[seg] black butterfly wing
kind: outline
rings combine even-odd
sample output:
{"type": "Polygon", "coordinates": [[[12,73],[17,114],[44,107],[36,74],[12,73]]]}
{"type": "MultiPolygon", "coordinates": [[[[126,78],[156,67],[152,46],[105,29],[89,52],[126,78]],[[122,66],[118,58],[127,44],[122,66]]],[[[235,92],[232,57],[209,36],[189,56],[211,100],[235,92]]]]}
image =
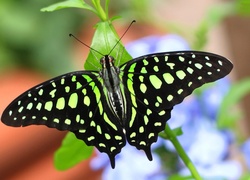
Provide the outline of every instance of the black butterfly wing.
{"type": "Polygon", "coordinates": [[[232,70],[233,66],[231,62],[222,56],[210,53],[193,51],[184,51],[182,52],[173,52],[153,54],[136,58],[121,66],[121,73],[122,81],[126,93],[127,107],[132,113],[125,126],[127,139],[130,144],[145,151],[149,159],[151,159],[151,153],[150,148],[151,144],[157,140],[158,133],[164,129],[165,123],[170,117],[170,113],[174,105],[182,102],[185,97],[192,93],[192,91],[206,83],[215,81],[227,75],[232,70]]]}
{"type": "Polygon", "coordinates": [[[16,127],[21,126],[26,126],[34,124],[43,125],[60,130],[68,130],[74,132],[77,138],[84,140],[87,145],[92,145],[98,148],[100,151],[108,154],[110,158],[112,166],[114,167],[114,156],[119,153],[125,144],[125,139],[122,128],[118,122],[117,118],[112,113],[107,104],[105,93],[105,88],[103,88],[103,81],[99,76],[98,72],[88,71],[78,71],[56,77],[32,88],[15,99],[4,111],[1,118],[2,122],[7,125],[16,127]]]}

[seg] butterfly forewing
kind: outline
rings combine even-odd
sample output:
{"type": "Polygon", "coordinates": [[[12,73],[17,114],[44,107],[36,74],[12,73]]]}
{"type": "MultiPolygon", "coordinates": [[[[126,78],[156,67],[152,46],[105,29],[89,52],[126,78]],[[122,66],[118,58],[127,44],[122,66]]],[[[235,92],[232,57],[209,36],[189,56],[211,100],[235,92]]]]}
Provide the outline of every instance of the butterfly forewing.
{"type": "Polygon", "coordinates": [[[192,51],[185,51],[179,52],[160,53],[139,57],[121,66],[123,82],[126,88],[130,89],[131,93],[134,93],[136,98],[143,102],[148,108],[156,110],[158,112],[163,109],[170,108],[179,103],[195,89],[206,83],[215,81],[227,75],[231,70],[233,66],[232,63],[225,58],[216,54],[192,51]]]}
{"type": "Polygon", "coordinates": [[[132,114],[130,119],[126,124],[126,135],[129,143],[135,146],[139,149],[144,149],[149,158],[150,145],[157,140],[158,133],[164,129],[165,123],[170,117],[170,113],[174,105],[182,102],[185,97],[192,93],[192,91],[206,83],[214,81],[227,75],[233,67],[230,61],[218,55],[203,52],[187,51],[181,52],[174,52],[153,54],[139,57],[121,66],[121,76],[124,87],[128,92],[126,94],[126,98],[129,103],[127,108],[131,108],[132,114]]]}
{"type": "MultiPolygon", "coordinates": [[[[89,81],[97,79],[97,76],[93,73],[83,72],[83,75],[80,71],[63,75],[47,81],[36,86],[27,91],[13,101],[4,111],[2,116],[2,120],[5,124],[13,126],[25,126],[33,124],[43,124],[49,127],[54,127],[60,130],[74,130],[79,129],[80,120],[78,120],[80,116],[78,116],[81,111],[81,108],[87,109],[89,106],[88,101],[90,101],[90,98],[97,98],[88,95],[84,96],[85,101],[80,100],[78,96],[84,95],[89,83],[84,76],[89,77],[89,81]]],[[[89,116],[87,112],[80,117],[85,119],[89,116]]]]}

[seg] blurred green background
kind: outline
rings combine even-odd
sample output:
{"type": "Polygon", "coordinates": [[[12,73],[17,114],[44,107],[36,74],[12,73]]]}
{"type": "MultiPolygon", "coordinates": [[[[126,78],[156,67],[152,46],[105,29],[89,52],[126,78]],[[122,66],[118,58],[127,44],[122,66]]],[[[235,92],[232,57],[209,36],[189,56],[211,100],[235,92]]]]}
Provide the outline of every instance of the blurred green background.
{"type": "Polygon", "coordinates": [[[77,33],[84,22],[85,19],[83,13],[77,9],[70,9],[58,11],[51,13],[45,13],[40,11],[41,8],[56,2],[51,0],[36,1],[30,0],[1,0],[0,3],[0,73],[15,67],[30,68],[42,72],[50,74],[52,76],[62,74],[74,69],[72,63],[72,51],[74,40],[67,35],[70,33],[77,33]]]}
{"type": "MultiPolygon", "coordinates": [[[[75,69],[72,63],[74,39],[68,37],[69,32],[78,35],[84,27],[91,28],[98,20],[93,13],[80,9],[72,8],[55,11],[51,13],[47,12],[41,12],[40,9],[59,1],[56,0],[45,0],[41,1],[23,0],[0,0],[0,72],[15,67],[21,67],[30,68],[50,74],[52,76],[61,74],[75,69]]],[[[218,1],[211,3],[208,1],[201,2],[194,0],[188,2],[174,1],[169,0],[165,1],[161,0],[157,0],[152,3],[148,0],[135,1],[134,0],[111,1],[109,8],[112,16],[117,15],[123,17],[123,24],[128,24],[131,20],[136,19],[139,24],[148,24],[148,28],[157,28],[163,31],[169,31],[180,34],[186,38],[194,49],[203,49],[209,40],[208,34],[213,27],[221,22],[225,17],[236,14],[245,16],[249,14],[250,10],[250,6],[248,0],[225,1],[218,1]],[[199,16],[191,15],[194,8],[199,16]],[[188,19],[191,17],[190,21],[185,20],[185,15],[188,19]]],[[[86,3],[92,4],[90,0],[86,3]]],[[[93,29],[88,30],[93,31],[93,29]]]]}

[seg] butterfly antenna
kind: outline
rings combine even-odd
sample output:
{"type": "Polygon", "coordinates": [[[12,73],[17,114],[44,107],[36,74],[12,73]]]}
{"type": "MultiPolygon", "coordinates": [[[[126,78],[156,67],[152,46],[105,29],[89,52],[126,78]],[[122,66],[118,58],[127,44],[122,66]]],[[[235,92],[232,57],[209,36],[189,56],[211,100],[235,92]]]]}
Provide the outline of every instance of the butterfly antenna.
{"type": "Polygon", "coordinates": [[[102,53],[96,50],[85,43],[83,42],[75,36],[73,34],[69,34],[69,36],[74,38],[75,39],[79,42],[86,46],[87,47],[91,50],[92,50],[103,56],[104,56],[102,53]]]}
{"type": "Polygon", "coordinates": [[[127,32],[130,28],[132,24],[136,22],[137,21],[133,20],[123,34],[116,43],[113,47],[108,54],[109,56],[110,54],[117,45],[121,40],[123,37],[127,32]]]}

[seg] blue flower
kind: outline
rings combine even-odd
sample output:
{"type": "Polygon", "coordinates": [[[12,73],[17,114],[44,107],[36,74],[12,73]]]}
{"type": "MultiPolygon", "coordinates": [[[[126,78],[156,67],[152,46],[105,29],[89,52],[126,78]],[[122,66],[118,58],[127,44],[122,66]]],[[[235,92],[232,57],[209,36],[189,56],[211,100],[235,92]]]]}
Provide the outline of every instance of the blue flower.
{"type": "Polygon", "coordinates": [[[200,97],[202,107],[200,108],[203,110],[203,114],[205,115],[212,120],[216,120],[218,110],[220,107],[222,100],[229,90],[231,84],[228,78],[223,78],[213,83],[213,85],[207,89],[204,90],[201,95],[201,99],[200,97]]]}
{"type": "Polygon", "coordinates": [[[214,128],[213,124],[209,121],[206,119],[200,119],[202,122],[197,130],[197,134],[194,138],[193,136],[193,141],[192,145],[188,149],[187,153],[192,161],[195,165],[199,165],[205,167],[210,166],[223,160],[228,154],[229,145],[230,145],[225,134],[214,128]]]}
{"type": "MultiPolygon", "coordinates": [[[[193,138],[197,136],[197,130],[199,127],[199,122],[201,122],[199,119],[200,115],[198,99],[194,96],[188,96],[182,103],[175,106],[174,107],[171,113],[171,117],[169,121],[167,122],[169,125],[171,129],[178,128],[176,127],[181,127],[183,132],[183,135],[177,137],[179,141],[182,145],[184,149],[188,149],[193,142],[193,138]]],[[[167,149],[175,151],[175,149],[170,141],[165,141],[165,146],[166,144],[167,149]]]]}
{"type": "Polygon", "coordinates": [[[189,48],[189,46],[185,40],[179,36],[178,35],[170,34],[171,35],[159,36],[150,36],[139,39],[127,44],[126,47],[126,49],[132,57],[137,57],[148,54],[159,52],[173,51],[182,50],[188,50],[189,48]]]}
{"type": "MultiPolygon", "coordinates": [[[[204,179],[208,179],[217,180],[227,179],[234,180],[239,179],[242,173],[242,168],[239,162],[232,160],[226,160],[212,165],[207,167],[196,165],[196,167],[198,171],[204,179]]],[[[186,176],[190,175],[190,174],[189,170],[186,167],[179,171],[180,175],[186,176]]],[[[212,155],[213,154],[210,154],[210,158],[212,155]]]]}
{"type": "Polygon", "coordinates": [[[153,152],[153,161],[148,161],[148,160],[145,156],[144,152],[140,151],[139,151],[134,147],[133,147],[129,145],[123,148],[122,152],[116,162],[116,169],[106,168],[105,169],[102,176],[104,180],[117,180],[117,176],[121,180],[134,179],[136,176],[136,179],[140,180],[153,179],[158,175],[160,175],[161,169],[160,160],[158,156],[156,156],[153,152]]]}
{"type": "Polygon", "coordinates": [[[155,160],[151,161],[148,161],[143,151],[138,151],[136,148],[129,145],[126,145],[122,150],[122,151],[116,158],[116,165],[115,169],[112,169],[110,165],[108,165],[109,161],[107,155],[105,154],[100,154],[99,152],[98,156],[93,159],[91,163],[91,167],[96,170],[104,167],[104,171],[102,175],[102,179],[105,180],[116,180],[119,176],[119,180],[121,180],[134,179],[136,176],[136,179],[141,180],[145,180],[150,179],[154,180],[163,179],[162,177],[165,177],[162,171],[161,170],[161,165],[159,157],[154,153],[152,153],[153,159],[155,160]]]}
{"type": "Polygon", "coordinates": [[[250,170],[250,138],[246,141],[245,141],[241,148],[242,151],[245,158],[245,162],[247,166],[248,170],[250,170]]]}

